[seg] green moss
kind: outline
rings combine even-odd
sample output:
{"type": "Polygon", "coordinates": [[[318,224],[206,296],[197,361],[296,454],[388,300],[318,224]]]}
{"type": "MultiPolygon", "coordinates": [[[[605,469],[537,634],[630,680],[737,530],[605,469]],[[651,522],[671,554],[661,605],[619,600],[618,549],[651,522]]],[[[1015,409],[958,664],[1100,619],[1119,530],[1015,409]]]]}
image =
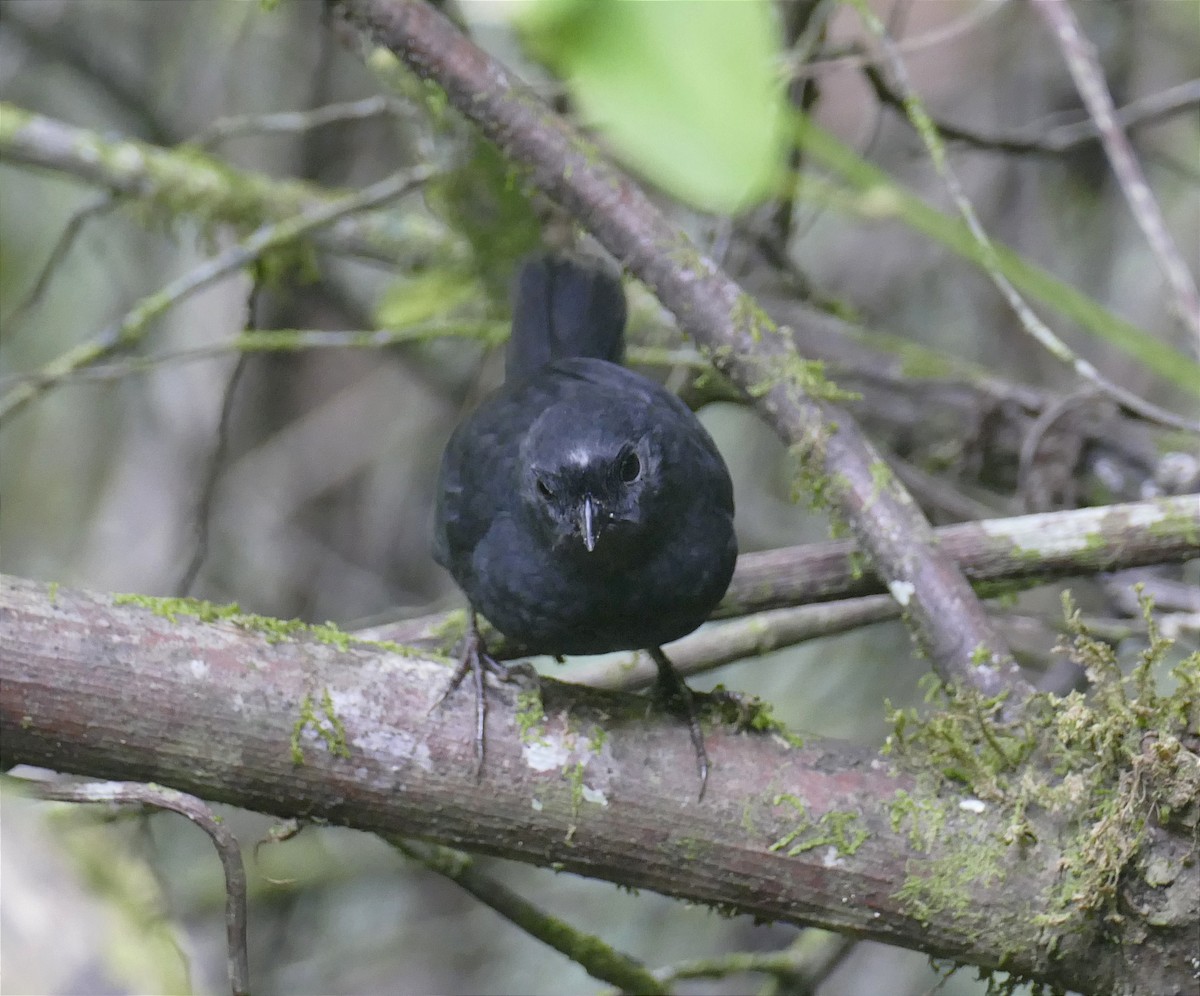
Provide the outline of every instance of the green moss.
{"type": "Polygon", "coordinates": [[[582,760],[566,766],[563,770],[563,775],[570,787],[571,812],[573,818],[578,817],[584,798],[584,785],[585,765],[582,760]]]}
{"type": "Polygon", "coordinates": [[[711,852],[711,843],[700,838],[689,836],[683,836],[674,840],[671,845],[671,857],[688,862],[694,862],[711,852]]]}
{"type": "Polygon", "coordinates": [[[667,251],[670,259],[682,269],[689,270],[699,273],[705,273],[707,268],[704,257],[692,242],[681,235],[667,251]]]}
{"type": "Polygon", "coordinates": [[[600,754],[607,740],[607,731],[601,726],[597,724],[592,726],[588,741],[588,747],[590,752],[596,755],[600,754]]]}
{"type": "Polygon", "coordinates": [[[975,889],[996,882],[1002,875],[1001,861],[1007,849],[1000,840],[987,837],[982,833],[974,841],[963,833],[957,833],[936,860],[910,859],[906,867],[905,882],[893,896],[903,904],[907,911],[923,923],[928,923],[939,917],[953,916],[959,929],[965,926],[983,928],[988,920],[974,905],[975,889]]]}
{"type": "Polygon", "coordinates": [[[753,814],[754,805],[752,800],[748,799],[743,806],[741,825],[748,835],[753,838],[758,836],[758,828],[753,814]]]}
{"type": "Polygon", "coordinates": [[[890,807],[893,829],[907,829],[913,846],[938,855],[911,865],[904,887],[897,894],[916,915],[927,918],[941,911],[957,912],[967,909],[972,883],[1001,875],[1001,861],[1010,849],[1036,843],[1036,825],[1029,814],[1042,810],[1056,815],[1063,828],[1058,878],[1051,894],[1043,896],[1036,922],[1049,930],[1084,929],[1090,918],[1119,919],[1119,882],[1140,872],[1139,858],[1152,826],[1177,821],[1192,827],[1200,812],[1200,760],[1187,738],[1200,728],[1200,653],[1185,658],[1171,672],[1176,688],[1164,692],[1156,682],[1172,646],[1158,630],[1149,600],[1141,599],[1149,643],[1131,672],[1124,675],[1111,646],[1091,635],[1067,595],[1064,601],[1071,641],[1061,649],[1086,670],[1091,683],[1090,694],[1036,695],[1026,704],[1019,721],[1004,721],[1001,701],[932,683],[928,695],[940,708],[924,719],[911,710],[889,710],[893,731],[884,749],[909,765],[916,776],[916,790],[897,793],[890,807]],[[951,815],[952,804],[945,796],[945,779],[956,783],[977,800],[1003,808],[1006,824],[989,838],[951,815]]]}
{"type": "Polygon", "coordinates": [[[764,334],[778,335],[780,330],[777,325],[750,295],[742,293],[737,299],[730,315],[731,323],[738,332],[747,336],[755,343],[761,343],[764,334]]]}
{"type": "Polygon", "coordinates": [[[772,804],[777,807],[785,803],[797,812],[798,820],[794,828],[769,846],[768,850],[773,852],[786,849],[787,856],[792,857],[819,847],[832,846],[843,856],[853,855],[869,836],[864,828],[855,825],[861,818],[857,812],[830,810],[815,821],[809,817],[806,806],[799,798],[791,794],[783,793],[774,797],[772,804]]]}
{"type": "Polygon", "coordinates": [[[1014,543],[1009,550],[1009,554],[1010,558],[1017,562],[1023,562],[1033,564],[1041,564],[1045,558],[1045,550],[1037,547],[1022,547],[1014,543]]]}
{"type": "Polygon", "coordinates": [[[812,434],[804,442],[793,444],[787,451],[792,470],[790,500],[797,505],[804,505],[816,511],[832,511],[837,505],[834,483],[824,470],[826,437],[823,433],[812,434]]]}
{"type": "Polygon", "coordinates": [[[544,704],[539,686],[519,691],[517,698],[515,719],[519,738],[524,744],[546,744],[544,704]]]}
{"type": "Polygon", "coordinates": [[[804,745],[803,738],[791,731],[784,723],[774,716],[772,706],[756,696],[737,695],[726,693],[723,686],[717,685],[707,702],[716,709],[715,720],[725,725],[733,726],[742,731],[773,734],[780,737],[791,747],[801,749],[804,745]]]}
{"type": "Polygon", "coordinates": [[[731,346],[725,343],[713,348],[698,342],[697,347],[701,357],[705,359],[709,365],[699,370],[693,380],[694,389],[699,392],[722,392],[727,389],[728,383],[720,371],[725,370],[736,354],[731,346]]]}
{"type": "Polygon", "coordinates": [[[913,848],[922,851],[929,851],[937,840],[943,838],[947,815],[946,805],[935,796],[923,792],[915,796],[904,790],[898,790],[889,808],[891,828],[895,832],[903,832],[906,827],[909,841],[913,848]]]}
{"type": "Polygon", "coordinates": [[[300,714],[293,726],[290,742],[291,756],[294,764],[301,766],[304,762],[302,739],[304,731],[311,728],[333,755],[349,759],[351,755],[346,739],[346,731],[340,718],[336,714],[329,689],[325,687],[319,705],[319,713],[311,695],[306,694],[300,705],[300,714]]]}
{"type": "Polygon", "coordinates": [[[243,629],[263,635],[268,643],[275,644],[302,637],[346,651],[353,647],[376,649],[405,656],[437,659],[438,655],[389,641],[361,640],[330,622],[322,624],[310,624],[297,619],[285,620],[269,616],[243,612],[237,603],[218,605],[208,601],[189,598],[169,598],[132,594],[120,594],[113,597],[113,605],[133,605],[147,609],[173,623],[181,616],[188,616],[206,623],[229,622],[243,629]]]}
{"type": "Polygon", "coordinates": [[[447,648],[453,647],[465,638],[467,627],[467,610],[455,610],[447,613],[443,621],[435,628],[433,632],[440,645],[447,648]]]}
{"type": "MultiPolygon", "coordinates": [[[[781,386],[798,391],[804,397],[835,402],[862,400],[858,392],[843,390],[826,377],[824,361],[805,359],[793,351],[772,358],[773,367],[764,373],[760,379],[746,388],[748,394],[754,398],[760,398],[781,386]]],[[[755,325],[754,330],[761,335],[761,327],[755,325]]]]}
{"type": "Polygon", "coordinates": [[[193,617],[203,622],[211,622],[233,618],[242,614],[238,603],[219,605],[207,601],[188,598],[157,597],[138,594],[118,594],[113,596],[113,604],[119,606],[132,605],[150,610],[155,614],[175,624],[181,615],[193,617]]]}
{"type": "Polygon", "coordinates": [[[51,581],[47,587],[47,593],[49,602],[52,607],[57,607],[57,602],[60,585],[58,581],[51,581]]]}
{"type": "Polygon", "coordinates": [[[872,492],[868,504],[868,509],[885,490],[891,487],[894,478],[890,468],[885,461],[878,459],[871,462],[869,470],[873,481],[872,492]]]}
{"type": "Polygon", "coordinates": [[[856,581],[861,580],[864,576],[870,563],[865,555],[860,549],[853,549],[848,556],[848,566],[850,577],[856,581]]]}
{"type": "Polygon", "coordinates": [[[1194,517],[1187,515],[1184,511],[1173,512],[1167,507],[1163,507],[1160,521],[1150,524],[1147,531],[1153,536],[1176,537],[1182,535],[1184,539],[1194,547],[1200,548],[1200,531],[1194,517]]]}

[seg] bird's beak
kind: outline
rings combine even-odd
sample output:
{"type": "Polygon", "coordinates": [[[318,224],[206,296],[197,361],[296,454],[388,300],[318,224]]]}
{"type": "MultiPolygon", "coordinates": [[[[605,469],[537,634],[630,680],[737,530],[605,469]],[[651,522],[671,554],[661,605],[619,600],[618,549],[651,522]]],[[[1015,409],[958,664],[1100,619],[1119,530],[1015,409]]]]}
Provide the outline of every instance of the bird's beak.
{"type": "Polygon", "coordinates": [[[594,499],[588,494],[583,503],[580,514],[580,531],[587,551],[592,552],[595,548],[598,536],[596,519],[597,515],[597,505],[594,499]]]}

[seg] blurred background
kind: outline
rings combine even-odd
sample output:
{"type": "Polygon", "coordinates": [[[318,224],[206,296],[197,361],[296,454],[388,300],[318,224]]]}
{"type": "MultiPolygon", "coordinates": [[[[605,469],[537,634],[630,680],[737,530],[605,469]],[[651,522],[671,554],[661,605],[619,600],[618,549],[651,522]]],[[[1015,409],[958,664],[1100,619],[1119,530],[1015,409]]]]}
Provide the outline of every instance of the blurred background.
{"type": "MultiPolygon", "coordinates": [[[[407,165],[434,164],[436,179],[377,213],[378,243],[326,242],[255,282],[242,270],[172,307],[132,350],[107,355],[39,396],[0,427],[0,565],[6,573],[92,589],[194,595],[261,613],[352,626],[457,608],[462,601],[428,550],[440,450],[459,417],[501,378],[497,344],[506,328],[513,265],[540,244],[564,245],[572,229],[395,61],[372,54],[316,0],[268,4],[235,0],[0,0],[0,132],[19,106],[112,142],[130,138],[173,149],[186,141],[234,169],[341,191],[363,187],[407,165]],[[266,330],[415,330],[409,341],[369,348],[316,348],[240,354],[228,343],[249,326],[266,330]],[[261,116],[377,99],[328,123],[267,126],[261,116]]],[[[972,264],[857,195],[850,203],[792,188],[739,212],[706,210],[660,189],[659,202],[843,383],[865,395],[854,409],[937,522],[1198,490],[1193,444],[1086,399],[1056,422],[1033,457],[1019,449],[1039,416],[1078,388],[1064,367],[1030,342],[987,278],[972,264]]],[[[1159,272],[1095,140],[1052,144],[1085,118],[1060,52],[1027,4],[987,0],[872,3],[899,42],[914,85],[937,122],[956,128],[950,155],[988,232],[1157,342],[1194,361],[1196,344],[1173,318],[1159,272]]],[[[30,803],[4,790],[0,986],[7,993],[219,992],[225,990],[221,870],[204,835],[174,815],[110,817],[79,808],[30,803]]],[[[326,827],[250,852],[272,821],[236,810],[225,815],[246,848],[251,888],[251,972],[257,993],[591,993],[602,986],[448,883],[368,835],[326,827]]],[[[122,319],[133,306],[253,229],[195,204],[112,197],[62,160],[38,166],[0,154],[0,392],[122,319]]],[[[769,74],[823,126],[901,186],[947,212],[952,207],[917,135],[893,106],[857,16],[832,2],[796,2],[766,8],[778,53],[769,74]]],[[[887,733],[882,702],[919,705],[925,664],[910,658],[902,626],[884,623],[726,668],[694,681],[760,694],[793,729],[877,745],[887,733]]],[[[540,906],[654,966],[731,951],[782,949],[800,933],[540,869],[488,860],[481,865],[540,906]]],[[[793,498],[793,468],[782,446],[750,410],[682,367],[650,367],[696,404],[734,472],[742,552],[826,539],[830,523],[793,498]]],[[[1095,0],[1074,4],[1119,107],[1195,83],[1200,75],[1200,6],[1190,0],[1095,0]]],[[[1200,242],[1200,121],[1194,96],[1130,129],[1136,149],[1177,244],[1194,274],[1200,242]]],[[[476,37],[568,113],[578,106],[551,71],[560,24],[513,30],[514,5],[482,2],[448,5],[476,37]]],[[[859,943],[820,984],[820,994],[930,992],[940,976],[923,955],[859,943]]],[[[1055,330],[1113,381],[1195,418],[1196,395],[1092,332],[1047,311],[1055,330]]],[[[1033,591],[1003,606],[1026,664],[1049,666],[1058,591],[1033,591]]],[[[1073,584],[1086,610],[1124,625],[1130,651],[1140,644],[1124,582],[1073,584]]],[[[679,346],[670,316],[630,281],[632,344],[679,346]]],[[[744,975],[680,985],[680,993],[754,992],[762,979],[744,975]]],[[[947,994],[983,991],[964,971],[940,985],[947,994]]],[[[1158,578],[1195,589],[1196,565],[1158,578]]]]}

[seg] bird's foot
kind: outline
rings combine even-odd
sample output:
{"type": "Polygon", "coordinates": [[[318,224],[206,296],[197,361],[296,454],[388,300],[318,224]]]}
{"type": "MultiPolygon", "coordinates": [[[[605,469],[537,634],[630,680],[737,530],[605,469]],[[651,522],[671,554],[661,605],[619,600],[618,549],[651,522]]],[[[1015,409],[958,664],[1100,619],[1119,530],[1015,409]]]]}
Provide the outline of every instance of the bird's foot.
{"type": "Polygon", "coordinates": [[[648,650],[658,669],[658,674],[655,689],[655,696],[662,704],[665,710],[686,722],[695,752],[700,782],[698,799],[703,800],[709,769],[709,764],[693,692],[679,675],[661,648],[655,647],[648,650]]]}
{"type": "Polygon", "coordinates": [[[476,778],[481,778],[484,763],[485,747],[486,715],[487,711],[485,673],[490,673],[500,681],[507,683],[518,681],[537,682],[537,672],[525,661],[507,667],[491,656],[478,629],[475,613],[471,611],[458,665],[447,687],[431,707],[430,712],[440,707],[459,686],[469,673],[472,677],[476,700],[476,719],[474,741],[476,760],[476,778]]]}

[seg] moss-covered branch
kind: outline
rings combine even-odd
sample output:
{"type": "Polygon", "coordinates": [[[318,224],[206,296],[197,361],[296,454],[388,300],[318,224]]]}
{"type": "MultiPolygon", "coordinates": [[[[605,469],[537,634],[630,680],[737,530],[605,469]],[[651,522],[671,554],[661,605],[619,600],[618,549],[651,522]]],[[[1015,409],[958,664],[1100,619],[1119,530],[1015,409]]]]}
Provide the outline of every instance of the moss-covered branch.
{"type": "MultiPolygon", "coordinates": [[[[300,180],[277,178],[231,166],[192,144],[166,148],[135,140],[117,138],[0,102],[0,162],[44,169],[75,178],[137,204],[145,214],[170,226],[186,219],[205,228],[228,225],[241,232],[322,209],[352,192],[348,190],[332,190],[300,180]]],[[[464,249],[458,239],[426,215],[414,211],[398,218],[367,214],[341,220],[321,235],[319,242],[325,248],[395,264],[405,261],[461,258],[464,249]]]]}
{"type": "Polygon", "coordinates": [[[930,723],[899,716],[894,753],[886,758],[834,741],[811,739],[801,747],[769,728],[758,733],[726,725],[714,709],[706,737],[714,771],[704,803],[696,801],[690,740],[681,723],[648,712],[643,698],[544,681],[539,694],[490,689],[488,764],[477,782],[470,738],[475,706],[462,694],[430,713],[450,673],[443,662],[397,647],[358,643],[330,628],[282,625],[182,600],[123,599],[4,578],[0,590],[0,746],[5,765],[25,763],[102,778],[153,781],[209,799],[287,817],[313,818],[576,872],[765,918],[826,927],[1082,991],[1162,992],[1185,989],[1195,951],[1194,904],[1200,868],[1190,860],[1195,830],[1195,730],[1200,661],[1181,666],[1176,697],[1165,700],[1140,676],[1130,685],[1097,665],[1094,676],[1107,690],[1095,702],[1038,700],[1038,722],[1013,728],[996,723],[995,704],[969,694],[952,696],[930,723]],[[1130,839],[1129,807],[1103,810],[1119,784],[1124,798],[1152,801],[1137,814],[1146,831],[1130,839]],[[1063,751],[1080,751],[1088,776],[1076,784],[1063,751]],[[320,731],[296,721],[321,704],[320,731]],[[1086,873],[1088,855],[1105,857],[1101,878],[1086,873]],[[1123,951],[1136,939],[1140,958],[1134,974],[1123,951]]]}

